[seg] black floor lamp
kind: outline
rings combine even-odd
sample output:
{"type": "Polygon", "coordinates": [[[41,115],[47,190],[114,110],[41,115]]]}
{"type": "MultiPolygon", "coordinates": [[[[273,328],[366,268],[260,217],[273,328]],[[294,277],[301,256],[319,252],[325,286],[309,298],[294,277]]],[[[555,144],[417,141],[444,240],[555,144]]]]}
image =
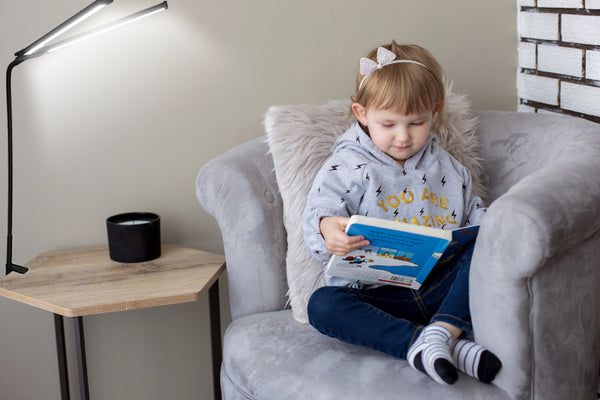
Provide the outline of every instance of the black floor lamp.
{"type": "Polygon", "coordinates": [[[110,23],[64,40],[49,44],[53,40],[112,2],[114,0],[97,0],[25,48],[15,53],[15,59],[9,64],[6,73],[7,113],[8,135],[8,198],[7,231],[6,274],[12,272],[23,273],[27,272],[28,268],[12,263],[12,244],[13,182],[13,142],[11,81],[12,71],[16,66],[29,59],[38,57],[81,40],[107,31],[168,8],[167,0],[161,3],[110,23]]]}

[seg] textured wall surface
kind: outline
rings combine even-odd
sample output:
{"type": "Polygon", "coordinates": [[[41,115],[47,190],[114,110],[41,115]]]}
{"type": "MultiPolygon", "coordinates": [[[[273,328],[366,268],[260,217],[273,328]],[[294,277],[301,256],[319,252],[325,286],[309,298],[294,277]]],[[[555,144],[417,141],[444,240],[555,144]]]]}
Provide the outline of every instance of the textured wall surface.
{"type": "Polygon", "coordinates": [[[600,0],[519,0],[518,26],[520,39],[519,48],[519,71],[517,81],[518,93],[520,101],[519,110],[529,112],[557,112],[577,116],[600,123],[600,0]]]}

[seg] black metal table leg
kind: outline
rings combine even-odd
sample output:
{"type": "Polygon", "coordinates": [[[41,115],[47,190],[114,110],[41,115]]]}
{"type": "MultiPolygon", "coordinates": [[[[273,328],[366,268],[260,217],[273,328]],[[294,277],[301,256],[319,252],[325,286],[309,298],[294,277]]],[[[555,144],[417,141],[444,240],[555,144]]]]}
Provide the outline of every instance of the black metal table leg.
{"type": "Polygon", "coordinates": [[[83,317],[74,317],[77,348],[78,369],[79,373],[79,378],[80,394],[81,400],[89,400],[89,390],[87,370],[87,364],[85,348],[85,343],[83,323],[83,317]]]}
{"type": "Polygon", "coordinates": [[[220,315],[219,292],[219,282],[217,279],[209,290],[209,305],[210,317],[211,337],[212,359],[213,382],[214,400],[221,400],[220,371],[222,360],[221,326],[220,315]]]}
{"type": "Polygon", "coordinates": [[[61,400],[70,400],[68,372],[68,368],[66,355],[66,351],[64,329],[64,317],[58,314],[54,314],[55,333],[59,368],[59,374],[61,393],[61,400]]]}

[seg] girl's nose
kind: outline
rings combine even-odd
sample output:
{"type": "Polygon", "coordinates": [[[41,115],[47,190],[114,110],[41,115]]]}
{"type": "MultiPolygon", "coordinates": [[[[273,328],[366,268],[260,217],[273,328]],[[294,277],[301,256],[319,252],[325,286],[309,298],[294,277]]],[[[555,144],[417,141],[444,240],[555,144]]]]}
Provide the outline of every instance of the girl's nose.
{"type": "Polygon", "coordinates": [[[395,139],[399,142],[405,142],[408,138],[409,136],[407,127],[399,125],[395,133],[395,139]]]}

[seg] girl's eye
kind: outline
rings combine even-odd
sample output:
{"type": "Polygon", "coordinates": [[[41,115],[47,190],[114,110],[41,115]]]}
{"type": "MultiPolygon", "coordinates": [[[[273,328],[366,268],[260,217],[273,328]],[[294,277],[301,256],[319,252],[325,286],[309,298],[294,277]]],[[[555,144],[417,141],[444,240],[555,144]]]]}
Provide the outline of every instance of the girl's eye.
{"type": "Polygon", "coordinates": [[[418,122],[413,122],[412,125],[417,126],[423,125],[424,123],[424,121],[420,121],[418,122]]]}

